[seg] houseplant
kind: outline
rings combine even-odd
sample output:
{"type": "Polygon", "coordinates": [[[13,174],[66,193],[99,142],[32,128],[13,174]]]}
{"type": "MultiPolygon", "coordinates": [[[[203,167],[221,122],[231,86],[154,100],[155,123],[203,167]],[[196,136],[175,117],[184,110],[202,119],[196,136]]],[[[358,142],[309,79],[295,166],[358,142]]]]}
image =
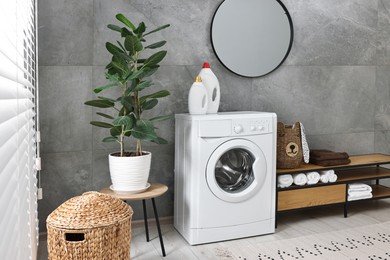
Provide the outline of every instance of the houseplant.
{"type": "Polygon", "coordinates": [[[153,83],[148,78],[159,69],[159,64],[168,52],[164,50],[155,50],[165,45],[167,41],[161,41],[151,44],[146,44],[146,39],[148,35],[169,27],[168,24],[147,32],[145,23],[141,22],[137,27],[121,13],[115,16],[124,26],[109,24],[108,28],[120,34],[122,40],[115,43],[107,42],[106,49],[112,56],[111,62],[106,67],[105,77],[111,82],[104,86],[93,89],[96,94],[112,88],[118,88],[120,92],[119,97],[115,98],[100,96],[96,99],[85,102],[86,105],[111,110],[111,113],[96,112],[106,121],[90,121],[92,125],[108,129],[110,136],[104,138],[102,142],[117,142],[120,147],[120,151],[109,155],[109,162],[111,179],[113,184],[111,189],[122,191],[138,191],[146,188],[151,162],[151,152],[143,151],[141,141],[149,141],[160,144],[164,144],[168,142],[157,135],[154,124],[159,121],[170,118],[170,115],[164,115],[148,119],[142,116],[143,111],[152,109],[158,104],[158,100],[171,94],[166,90],[162,90],[146,95],[141,95],[142,90],[152,87],[153,83]],[[125,150],[125,140],[129,136],[136,140],[135,150],[131,151],[125,150]],[[147,57],[144,50],[151,50],[153,54],[147,57]]]}

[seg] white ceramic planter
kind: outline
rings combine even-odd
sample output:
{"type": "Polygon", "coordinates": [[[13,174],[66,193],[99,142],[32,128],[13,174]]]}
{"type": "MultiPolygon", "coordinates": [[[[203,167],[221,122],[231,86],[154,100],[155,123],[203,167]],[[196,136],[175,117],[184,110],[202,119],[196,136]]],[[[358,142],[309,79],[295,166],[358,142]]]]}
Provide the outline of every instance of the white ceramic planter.
{"type": "Polygon", "coordinates": [[[141,191],[147,186],[150,169],[151,161],[151,153],[144,151],[146,155],[131,157],[121,157],[109,155],[109,167],[112,184],[112,189],[116,191],[128,191],[130,192],[141,191]]]}

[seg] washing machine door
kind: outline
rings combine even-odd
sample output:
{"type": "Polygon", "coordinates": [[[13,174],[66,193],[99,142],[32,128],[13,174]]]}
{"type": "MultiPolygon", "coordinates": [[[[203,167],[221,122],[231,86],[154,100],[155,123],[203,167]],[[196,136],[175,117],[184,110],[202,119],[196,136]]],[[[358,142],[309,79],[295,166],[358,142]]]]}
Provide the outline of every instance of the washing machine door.
{"type": "Polygon", "coordinates": [[[255,195],[263,185],[266,177],[267,167],[265,156],[259,146],[245,139],[233,139],[221,144],[211,155],[208,162],[206,172],[206,177],[208,185],[213,194],[220,199],[227,202],[240,202],[248,199],[255,195]]]}

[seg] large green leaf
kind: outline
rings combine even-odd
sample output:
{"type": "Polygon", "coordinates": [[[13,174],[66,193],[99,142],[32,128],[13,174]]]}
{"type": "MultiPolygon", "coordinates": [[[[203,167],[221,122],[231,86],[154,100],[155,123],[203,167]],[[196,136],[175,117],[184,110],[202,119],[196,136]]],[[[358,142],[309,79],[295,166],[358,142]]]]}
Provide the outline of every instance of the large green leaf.
{"type": "Polygon", "coordinates": [[[125,96],[121,98],[121,103],[126,109],[126,110],[130,112],[134,111],[134,106],[133,97],[131,96],[125,96]]]}
{"type": "Polygon", "coordinates": [[[114,117],[110,115],[99,112],[96,113],[96,114],[109,119],[114,119],[114,117]]]}
{"type": "Polygon", "coordinates": [[[91,121],[90,124],[92,124],[92,125],[104,128],[109,128],[113,127],[113,125],[105,122],[93,121],[91,121]]]}
{"type": "Polygon", "coordinates": [[[118,44],[123,51],[125,53],[126,53],[126,49],[124,47],[121,42],[117,41],[118,44]]]}
{"type": "Polygon", "coordinates": [[[129,131],[132,130],[135,125],[137,120],[136,119],[133,113],[129,114],[128,116],[130,119],[132,123],[131,124],[127,124],[125,127],[125,131],[129,131]]]}
{"type": "Polygon", "coordinates": [[[153,140],[157,138],[157,136],[154,130],[154,126],[153,125],[150,121],[146,120],[138,120],[136,124],[136,125],[131,132],[133,137],[137,139],[144,140],[153,140]]]}
{"type": "Polygon", "coordinates": [[[145,47],[145,49],[150,48],[148,49],[153,49],[161,47],[165,45],[166,43],[165,39],[164,41],[157,42],[152,44],[145,47]]]}
{"type": "Polygon", "coordinates": [[[127,58],[125,57],[131,57],[126,54],[121,55],[118,53],[117,53],[112,56],[112,60],[111,63],[118,63],[122,66],[120,67],[126,71],[128,71],[129,70],[128,65],[127,58]]]}
{"type": "Polygon", "coordinates": [[[165,120],[173,118],[173,115],[166,115],[164,116],[158,116],[150,119],[149,121],[154,122],[162,121],[165,120]]]}
{"type": "Polygon", "coordinates": [[[156,65],[161,61],[162,61],[165,56],[166,56],[167,52],[168,51],[160,51],[150,56],[144,63],[145,68],[146,66],[150,67],[154,65],[156,65]]]}
{"type": "Polygon", "coordinates": [[[133,35],[135,34],[131,31],[129,31],[126,27],[122,27],[124,28],[121,28],[121,37],[125,37],[124,38],[129,35],[133,35]]]}
{"type": "Polygon", "coordinates": [[[127,79],[130,80],[132,80],[138,77],[143,73],[144,73],[144,68],[139,69],[141,70],[136,71],[136,72],[131,74],[127,79]]]}
{"type": "Polygon", "coordinates": [[[127,72],[127,68],[124,66],[119,62],[112,61],[111,63],[113,67],[122,72],[122,73],[126,73],[127,72]]]}
{"type": "Polygon", "coordinates": [[[113,124],[116,126],[125,126],[126,129],[132,129],[134,125],[135,121],[134,122],[134,117],[126,116],[121,116],[113,120],[113,124]]]}
{"type": "Polygon", "coordinates": [[[143,22],[141,22],[137,28],[138,29],[134,30],[134,34],[135,32],[139,37],[142,36],[143,32],[144,33],[146,29],[145,23],[143,22]]]}
{"type": "Polygon", "coordinates": [[[143,102],[141,106],[143,110],[149,110],[153,108],[158,104],[158,100],[156,99],[153,99],[143,102]]]}
{"type": "Polygon", "coordinates": [[[116,137],[114,136],[119,136],[122,132],[122,126],[113,126],[110,130],[110,132],[111,136],[116,137]]]}
{"type": "Polygon", "coordinates": [[[103,90],[108,89],[114,86],[117,86],[118,84],[118,82],[114,82],[116,83],[111,83],[101,87],[97,88],[93,90],[95,93],[99,93],[100,92],[103,90]]]}
{"type": "Polygon", "coordinates": [[[111,136],[112,137],[106,137],[101,141],[104,142],[114,142],[119,140],[115,137],[111,136]]]}
{"type": "Polygon", "coordinates": [[[144,34],[144,36],[146,36],[153,33],[161,30],[166,28],[170,26],[170,24],[166,24],[166,25],[161,26],[149,32],[144,34]]]}
{"type": "Polygon", "coordinates": [[[143,73],[142,73],[137,77],[140,79],[142,79],[152,75],[153,74],[158,70],[159,66],[157,65],[150,67],[144,67],[143,69],[143,73]]]}
{"type": "Polygon", "coordinates": [[[119,116],[127,115],[131,112],[133,111],[128,110],[123,106],[120,110],[118,114],[118,116],[119,116]]]}
{"type": "Polygon", "coordinates": [[[153,85],[152,81],[143,81],[141,82],[136,86],[134,90],[140,91],[153,85]]]}
{"type": "Polygon", "coordinates": [[[143,48],[142,44],[137,36],[129,35],[130,36],[126,36],[124,44],[125,48],[129,51],[131,55],[133,55],[137,52],[141,51],[143,48]]]}
{"type": "Polygon", "coordinates": [[[113,44],[109,42],[106,42],[106,48],[111,54],[115,54],[119,52],[119,53],[123,53],[123,52],[120,48],[113,44]]]}
{"type": "Polygon", "coordinates": [[[111,63],[109,64],[108,64],[106,68],[108,73],[108,74],[113,75],[118,75],[118,79],[119,78],[119,74],[122,74],[122,71],[118,69],[113,67],[111,63]]]}
{"type": "Polygon", "coordinates": [[[112,124],[115,126],[126,126],[127,124],[131,124],[130,118],[126,116],[121,116],[116,118],[115,118],[113,122],[112,120],[112,124]]]}
{"type": "Polygon", "coordinates": [[[166,90],[162,90],[160,91],[159,91],[149,95],[146,95],[140,98],[140,100],[141,102],[147,99],[154,98],[160,98],[165,97],[171,94],[170,93],[170,92],[166,90]]]}
{"type": "Polygon", "coordinates": [[[115,104],[113,102],[106,100],[91,100],[86,102],[83,104],[95,107],[104,108],[114,107],[115,104]]]}
{"type": "Polygon", "coordinates": [[[134,25],[122,14],[117,14],[116,17],[117,19],[133,30],[135,30],[136,29],[134,25]]]}
{"type": "Polygon", "coordinates": [[[112,30],[119,32],[121,32],[121,27],[117,26],[118,25],[109,24],[107,27],[112,30]]]}
{"type": "Polygon", "coordinates": [[[131,94],[137,85],[137,80],[134,79],[129,81],[130,82],[130,86],[128,86],[125,92],[125,95],[128,96],[131,94]]]}
{"type": "MultiPolygon", "coordinates": [[[[117,82],[119,81],[119,77],[118,74],[112,74],[108,73],[108,70],[105,74],[106,79],[108,79],[113,82],[117,82]]],[[[109,67],[110,67],[111,69],[112,65],[111,63],[106,66],[109,67]]]]}
{"type": "Polygon", "coordinates": [[[125,64],[127,65],[129,62],[133,60],[133,58],[127,54],[125,53],[115,53],[114,55],[116,60],[120,61],[120,63],[125,64]]]}

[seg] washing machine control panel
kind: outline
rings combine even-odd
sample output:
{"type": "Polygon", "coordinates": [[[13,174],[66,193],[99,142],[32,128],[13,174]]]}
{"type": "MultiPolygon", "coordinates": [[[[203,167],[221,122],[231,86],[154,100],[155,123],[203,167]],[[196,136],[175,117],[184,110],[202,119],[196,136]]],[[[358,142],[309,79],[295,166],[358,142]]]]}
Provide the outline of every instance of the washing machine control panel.
{"type": "Polygon", "coordinates": [[[235,119],[237,120],[233,120],[232,125],[233,129],[232,130],[233,135],[246,135],[263,134],[268,133],[272,130],[270,129],[271,125],[271,120],[269,119],[235,119]]]}

